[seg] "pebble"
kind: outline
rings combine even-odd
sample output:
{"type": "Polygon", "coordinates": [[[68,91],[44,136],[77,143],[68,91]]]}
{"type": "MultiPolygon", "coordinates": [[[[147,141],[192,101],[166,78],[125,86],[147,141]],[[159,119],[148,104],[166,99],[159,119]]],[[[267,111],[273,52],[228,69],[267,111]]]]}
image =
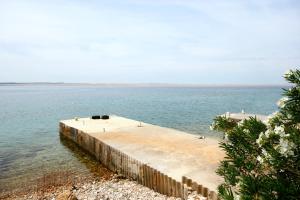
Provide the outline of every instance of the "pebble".
{"type": "MultiPolygon", "coordinates": [[[[64,199],[69,200],[180,200],[180,198],[170,197],[163,195],[152,190],[146,187],[141,185],[134,181],[131,181],[122,177],[118,178],[117,176],[113,176],[113,178],[109,180],[103,180],[86,182],[79,185],[73,185],[67,189],[65,188],[62,190],[57,189],[56,191],[46,194],[42,198],[42,199],[49,200],[60,200],[64,199]]],[[[188,197],[188,200],[206,200],[206,198],[199,195],[195,192],[191,192],[188,197]]],[[[36,194],[29,194],[22,198],[16,198],[20,200],[26,199],[30,199],[34,200],[41,199],[41,197],[36,194]]]]}

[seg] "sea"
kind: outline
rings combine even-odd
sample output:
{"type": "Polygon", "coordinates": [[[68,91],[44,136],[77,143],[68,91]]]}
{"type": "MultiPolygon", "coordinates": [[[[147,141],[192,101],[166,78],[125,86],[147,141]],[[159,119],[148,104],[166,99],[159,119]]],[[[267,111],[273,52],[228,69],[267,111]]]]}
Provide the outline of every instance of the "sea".
{"type": "Polygon", "coordinates": [[[276,103],[281,96],[283,91],[281,87],[111,87],[87,85],[11,85],[0,85],[0,192],[8,191],[25,185],[52,171],[63,170],[70,170],[79,176],[83,176],[94,173],[95,161],[59,136],[58,127],[60,120],[78,117],[89,117],[93,115],[117,115],[157,125],[176,129],[197,135],[203,135],[207,137],[219,138],[221,133],[210,131],[209,127],[215,116],[228,112],[239,112],[243,110],[247,113],[251,113],[269,115],[278,109],[276,103]]]}

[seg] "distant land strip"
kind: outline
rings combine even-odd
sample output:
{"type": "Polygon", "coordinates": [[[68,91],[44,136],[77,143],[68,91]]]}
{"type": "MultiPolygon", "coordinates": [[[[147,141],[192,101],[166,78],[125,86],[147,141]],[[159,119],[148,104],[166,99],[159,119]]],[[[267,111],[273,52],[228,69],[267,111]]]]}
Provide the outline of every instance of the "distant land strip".
{"type": "Polygon", "coordinates": [[[29,85],[36,86],[50,85],[57,86],[79,86],[94,87],[126,87],[130,88],[135,87],[142,87],[140,88],[147,87],[151,88],[154,87],[164,87],[169,88],[167,87],[181,88],[179,87],[188,88],[204,88],[208,87],[217,88],[233,88],[238,87],[238,88],[242,87],[243,88],[252,87],[256,88],[257,87],[289,87],[292,85],[286,84],[264,84],[266,85],[260,84],[189,84],[167,83],[76,83],[54,82],[0,82],[0,86],[31,86],[29,85]]]}

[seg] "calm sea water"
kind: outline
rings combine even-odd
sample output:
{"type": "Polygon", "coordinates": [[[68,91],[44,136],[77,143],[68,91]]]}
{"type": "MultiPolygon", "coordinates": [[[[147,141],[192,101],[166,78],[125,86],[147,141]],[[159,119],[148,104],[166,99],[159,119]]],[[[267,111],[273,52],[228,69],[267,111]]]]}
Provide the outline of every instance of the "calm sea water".
{"type": "Polygon", "coordinates": [[[217,133],[209,131],[209,126],[215,116],[227,112],[239,112],[243,109],[248,113],[269,114],[277,110],[276,103],[282,92],[281,88],[274,87],[256,88],[112,88],[81,86],[50,86],[0,86],[0,191],[12,187],[18,183],[26,182],[32,180],[48,171],[60,169],[71,169],[82,174],[90,173],[88,162],[73,151],[60,139],[58,131],[58,122],[62,119],[73,118],[77,116],[90,116],[96,114],[114,114],[150,123],[173,128],[196,134],[217,137],[217,133]]]}

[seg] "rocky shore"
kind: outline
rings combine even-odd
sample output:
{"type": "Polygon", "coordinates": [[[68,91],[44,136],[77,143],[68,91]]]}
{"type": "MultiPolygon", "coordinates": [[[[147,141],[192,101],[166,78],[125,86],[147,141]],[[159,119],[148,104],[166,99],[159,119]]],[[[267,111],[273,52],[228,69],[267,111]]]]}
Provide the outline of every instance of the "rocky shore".
{"type": "MultiPolygon", "coordinates": [[[[88,181],[88,182],[54,188],[43,193],[39,192],[32,192],[25,195],[13,196],[6,198],[7,199],[28,200],[26,199],[34,200],[38,200],[42,199],[49,200],[126,200],[124,199],[133,200],[176,200],[180,198],[178,198],[165,196],[154,191],[135,182],[113,174],[109,180],[103,179],[98,180],[96,179],[88,181]]],[[[205,200],[206,198],[199,196],[194,193],[190,193],[188,199],[191,200],[205,200]]]]}

